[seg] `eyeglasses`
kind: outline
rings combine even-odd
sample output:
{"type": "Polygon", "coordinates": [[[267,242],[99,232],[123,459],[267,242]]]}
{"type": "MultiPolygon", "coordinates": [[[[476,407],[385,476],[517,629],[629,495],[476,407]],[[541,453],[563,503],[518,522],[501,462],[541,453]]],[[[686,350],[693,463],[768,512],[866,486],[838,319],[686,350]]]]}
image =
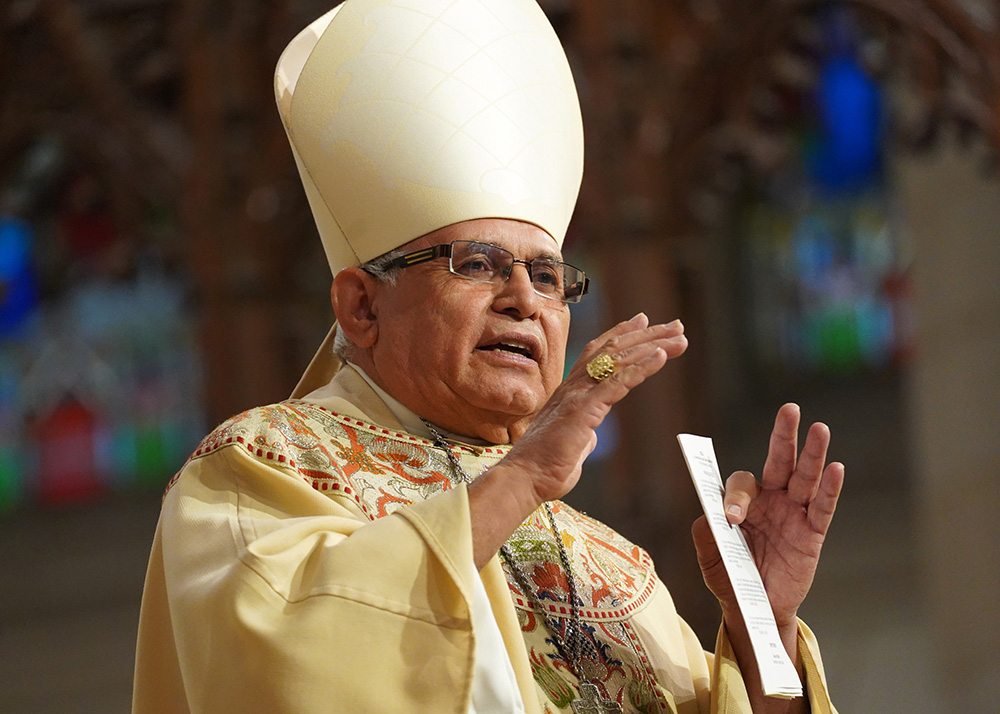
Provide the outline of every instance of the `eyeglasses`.
{"type": "Polygon", "coordinates": [[[588,291],[589,280],[583,271],[569,264],[549,258],[536,258],[529,261],[516,259],[512,253],[495,245],[474,241],[458,240],[412,252],[397,258],[390,264],[401,269],[442,257],[449,257],[449,271],[458,276],[479,282],[499,284],[509,279],[515,264],[520,263],[526,267],[534,291],[544,297],[568,303],[578,303],[588,291]]]}

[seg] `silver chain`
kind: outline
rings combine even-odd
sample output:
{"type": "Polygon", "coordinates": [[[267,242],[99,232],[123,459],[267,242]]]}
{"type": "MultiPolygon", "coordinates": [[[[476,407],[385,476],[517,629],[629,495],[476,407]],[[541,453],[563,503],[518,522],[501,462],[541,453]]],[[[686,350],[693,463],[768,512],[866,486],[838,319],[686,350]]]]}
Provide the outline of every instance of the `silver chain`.
{"type": "MultiPolygon", "coordinates": [[[[546,611],[532,586],[528,575],[514,557],[506,543],[501,546],[500,552],[511,567],[512,573],[519,586],[531,600],[533,605],[542,617],[564,659],[570,666],[574,673],[581,681],[585,679],[582,674],[581,667],[584,638],[581,622],[575,578],[567,552],[550,503],[546,501],[543,505],[556,540],[563,569],[566,574],[569,590],[570,620],[566,624],[566,637],[561,636],[556,620],[546,611]]],[[[429,422],[421,418],[421,420],[434,436],[435,445],[445,450],[454,472],[465,482],[471,484],[474,479],[467,473],[441,433],[429,422]]]]}

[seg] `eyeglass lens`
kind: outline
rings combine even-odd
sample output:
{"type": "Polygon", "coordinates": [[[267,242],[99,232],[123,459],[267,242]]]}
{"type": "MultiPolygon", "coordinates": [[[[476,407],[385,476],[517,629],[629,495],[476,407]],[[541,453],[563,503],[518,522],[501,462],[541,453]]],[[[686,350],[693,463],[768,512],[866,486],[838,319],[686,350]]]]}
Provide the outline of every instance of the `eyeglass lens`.
{"type": "MultiPolygon", "coordinates": [[[[516,261],[513,254],[502,248],[485,243],[470,241],[453,241],[449,266],[453,273],[479,282],[500,282],[508,278],[516,261]]],[[[543,296],[566,302],[577,302],[582,298],[585,279],[583,271],[562,262],[545,258],[537,258],[527,262],[533,289],[543,296]]]]}

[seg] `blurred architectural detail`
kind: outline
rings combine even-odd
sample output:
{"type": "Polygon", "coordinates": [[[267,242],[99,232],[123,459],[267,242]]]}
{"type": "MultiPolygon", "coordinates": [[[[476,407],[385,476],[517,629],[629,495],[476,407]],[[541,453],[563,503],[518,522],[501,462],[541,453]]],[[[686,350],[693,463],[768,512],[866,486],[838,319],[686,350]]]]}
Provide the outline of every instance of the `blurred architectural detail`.
{"type": "Polygon", "coordinates": [[[1000,607],[994,589],[1000,566],[1000,496],[995,486],[1000,472],[997,459],[1000,428],[1000,315],[1000,176],[985,177],[978,169],[989,150],[977,144],[965,147],[954,137],[924,155],[900,157],[893,170],[907,210],[906,225],[919,258],[915,267],[914,290],[921,334],[907,381],[907,399],[914,437],[914,533],[921,550],[926,576],[926,591],[940,679],[952,712],[985,711],[995,706],[993,663],[1000,654],[1000,629],[992,625],[1000,619],[1000,607]],[[954,196],[954,200],[942,201],[941,195],[954,196]]]}
{"type": "MultiPolygon", "coordinates": [[[[7,185],[41,137],[50,137],[70,166],[84,166],[107,190],[111,225],[121,227],[156,224],[156,235],[142,235],[137,241],[155,244],[168,263],[186,270],[192,278],[206,372],[204,386],[209,420],[216,421],[250,405],[284,398],[329,321],[325,261],[310,221],[274,105],[270,79],[278,53],[295,30],[328,6],[320,2],[238,3],[154,0],[101,0],[81,4],[70,0],[14,0],[0,9],[0,94],[0,185],[7,185]]],[[[28,207],[5,204],[2,211],[15,215],[28,207]]]]}
{"type": "MultiPolygon", "coordinates": [[[[13,0],[0,15],[0,56],[4,102],[0,114],[0,177],[7,176],[32,140],[45,132],[57,136],[76,160],[86,160],[108,183],[115,220],[126,224],[151,211],[175,212],[170,247],[194,275],[207,367],[206,387],[210,418],[222,418],[241,406],[281,397],[313,341],[312,323],[328,317],[317,284],[323,281],[318,251],[273,106],[269,78],[278,52],[295,29],[329,5],[315,0],[246,3],[152,0],[99,0],[84,4],[63,0],[13,0]]],[[[832,3],[716,0],[661,3],[643,0],[603,3],[542,0],[568,45],[581,86],[589,136],[588,171],[578,222],[584,238],[622,233],[649,238],[675,267],[658,275],[697,270],[703,248],[691,238],[725,218],[728,201],[748,172],[767,172],[788,153],[781,99],[817,81],[815,14],[832,3]]],[[[853,0],[846,2],[873,33],[862,54],[870,71],[902,88],[890,111],[900,145],[917,148],[931,143],[942,126],[954,124],[1000,143],[1000,47],[996,5],[985,0],[853,0]]]]}
{"type": "MultiPolygon", "coordinates": [[[[111,218],[101,184],[91,174],[53,170],[62,186],[44,198],[48,208],[40,214],[33,209],[47,180],[34,168],[20,172],[2,194],[7,205],[16,205],[23,219],[0,215],[0,474],[0,511],[24,502],[60,505],[89,499],[110,490],[138,487],[159,489],[202,436],[205,427],[200,396],[200,357],[193,333],[185,281],[172,274],[150,247],[138,244],[144,228],[136,225],[122,231],[111,218]]],[[[48,154],[46,139],[41,139],[28,155],[48,154]]],[[[60,164],[43,162],[54,170],[60,164]]]]}
{"type": "Polygon", "coordinates": [[[912,339],[912,311],[909,300],[911,254],[894,217],[899,213],[883,166],[889,151],[885,88],[865,70],[862,52],[869,40],[848,8],[839,5],[817,15],[816,28],[823,41],[818,45],[814,85],[784,102],[788,156],[779,166],[749,182],[739,202],[746,206],[731,228],[735,235],[742,309],[734,311],[748,326],[748,345],[757,373],[765,377],[783,372],[799,376],[845,376],[889,370],[903,365],[912,339]]]}

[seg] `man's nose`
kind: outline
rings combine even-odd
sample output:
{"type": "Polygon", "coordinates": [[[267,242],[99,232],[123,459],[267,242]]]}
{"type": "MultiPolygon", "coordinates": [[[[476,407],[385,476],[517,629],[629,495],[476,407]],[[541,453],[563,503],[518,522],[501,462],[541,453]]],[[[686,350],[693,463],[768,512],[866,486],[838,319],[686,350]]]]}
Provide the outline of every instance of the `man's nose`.
{"type": "Polygon", "coordinates": [[[513,309],[523,316],[534,314],[539,309],[539,301],[546,299],[535,291],[531,278],[529,263],[525,261],[515,260],[508,273],[498,298],[504,301],[503,310],[513,309]]]}
{"type": "Polygon", "coordinates": [[[519,280],[523,280],[527,287],[534,293],[533,280],[529,261],[519,260],[514,260],[512,265],[508,271],[507,278],[507,282],[514,280],[517,275],[519,280]],[[523,278],[521,271],[515,270],[520,265],[523,269],[523,278]]]}

